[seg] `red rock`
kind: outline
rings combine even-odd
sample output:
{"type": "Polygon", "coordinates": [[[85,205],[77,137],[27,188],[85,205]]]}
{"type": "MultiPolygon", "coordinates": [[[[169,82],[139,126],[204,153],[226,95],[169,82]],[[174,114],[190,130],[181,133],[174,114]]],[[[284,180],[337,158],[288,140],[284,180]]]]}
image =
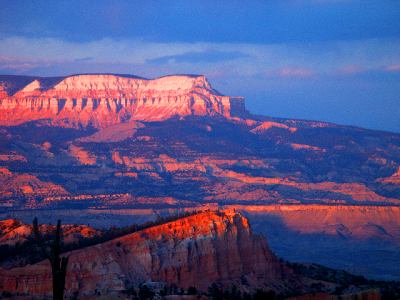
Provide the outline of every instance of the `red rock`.
{"type": "Polygon", "coordinates": [[[150,80],[128,76],[99,74],[91,75],[74,75],[66,77],[49,87],[44,84],[45,79],[35,79],[12,95],[5,93],[6,88],[0,84],[0,125],[17,125],[29,121],[43,119],[49,119],[55,124],[66,126],[84,126],[91,125],[98,128],[103,128],[131,120],[140,120],[145,121],[164,120],[176,115],[182,116],[193,115],[218,115],[226,117],[245,113],[244,98],[238,97],[222,96],[212,88],[204,76],[172,75],[150,80]]]}
{"type": "Polygon", "coordinates": [[[393,184],[400,185],[400,167],[398,167],[397,171],[390,176],[385,178],[381,178],[377,180],[379,182],[393,184]]]}
{"type": "MultiPolygon", "coordinates": [[[[0,220],[0,245],[14,245],[17,243],[23,244],[26,241],[28,237],[32,235],[32,225],[23,223],[17,220],[13,219],[0,220]]],[[[76,225],[66,224],[62,226],[64,237],[64,243],[73,243],[77,241],[82,238],[91,238],[102,233],[88,226],[84,225],[76,225]]],[[[54,232],[56,226],[50,225],[42,224],[40,228],[42,232],[54,232]]]]}
{"type": "MultiPolygon", "coordinates": [[[[248,284],[248,289],[261,288],[268,288],[280,291],[299,286],[299,281],[292,271],[280,262],[268,247],[265,239],[252,233],[246,218],[238,213],[229,210],[222,212],[205,212],[147,229],[112,240],[108,242],[68,253],[70,257],[67,275],[67,296],[77,293],[81,295],[93,295],[96,291],[105,294],[135,286],[148,280],[173,284],[185,288],[195,286],[201,290],[206,290],[213,282],[219,282],[225,286],[232,284],[241,285],[244,279],[248,284]]],[[[39,296],[49,295],[51,288],[50,266],[46,260],[34,265],[8,270],[0,270],[0,290],[16,293],[26,293],[39,296]]]]}
{"type": "MultiPolygon", "coordinates": [[[[294,127],[290,127],[284,124],[275,122],[267,121],[269,122],[264,122],[253,129],[250,131],[256,134],[261,134],[268,130],[269,129],[274,127],[288,130],[291,132],[296,132],[297,130],[298,129],[294,127]]],[[[249,122],[249,120],[245,120],[247,121],[248,124],[249,122]]]]}
{"type": "Polygon", "coordinates": [[[64,195],[68,195],[68,192],[64,188],[59,185],[55,184],[51,182],[47,182],[39,180],[36,176],[24,173],[13,173],[6,168],[0,166],[0,196],[6,198],[16,198],[21,197],[32,198],[38,196],[47,196],[64,195]]]}

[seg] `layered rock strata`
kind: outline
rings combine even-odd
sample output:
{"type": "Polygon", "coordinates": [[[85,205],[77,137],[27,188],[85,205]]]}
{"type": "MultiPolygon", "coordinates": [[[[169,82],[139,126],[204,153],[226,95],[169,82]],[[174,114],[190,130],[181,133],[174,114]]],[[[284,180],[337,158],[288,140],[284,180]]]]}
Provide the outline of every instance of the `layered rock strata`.
{"type": "Polygon", "coordinates": [[[151,80],[125,75],[99,74],[87,74],[85,75],[74,75],[54,80],[46,78],[37,78],[15,91],[16,84],[12,84],[14,79],[0,78],[0,125],[16,125],[35,120],[48,119],[54,124],[65,126],[91,126],[101,128],[131,120],[153,121],[164,120],[176,115],[181,116],[195,115],[200,116],[213,116],[217,115],[226,117],[245,115],[244,98],[223,96],[213,89],[204,76],[190,75],[172,75],[151,80]]]}
{"type": "MultiPolygon", "coordinates": [[[[110,293],[123,290],[147,281],[162,282],[184,288],[194,286],[205,291],[212,283],[217,282],[225,286],[232,284],[241,285],[246,281],[247,288],[265,288],[281,291],[298,287],[300,283],[289,268],[282,264],[270,250],[264,238],[252,234],[247,219],[238,213],[230,210],[221,212],[205,212],[147,229],[115,239],[105,243],[67,253],[70,257],[67,275],[67,297],[110,293]]],[[[47,260],[34,265],[8,270],[0,270],[0,290],[15,294],[25,294],[43,297],[51,295],[51,282],[50,267],[47,260]]]]}

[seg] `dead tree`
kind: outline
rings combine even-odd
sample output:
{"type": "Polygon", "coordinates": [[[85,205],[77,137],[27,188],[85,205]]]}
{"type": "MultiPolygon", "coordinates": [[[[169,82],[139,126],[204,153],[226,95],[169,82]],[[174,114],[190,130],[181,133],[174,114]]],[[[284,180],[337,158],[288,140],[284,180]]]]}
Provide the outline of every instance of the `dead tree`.
{"type": "Polygon", "coordinates": [[[63,300],[65,285],[66,274],[68,261],[68,257],[60,257],[61,251],[62,235],[61,222],[59,219],[57,222],[57,226],[55,231],[55,235],[52,241],[45,241],[40,231],[37,218],[34,218],[33,223],[33,230],[36,242],[41,250],[44,256],[50,261],[52,272],[52,277],[53,299],[56,300],[63,300]]]}

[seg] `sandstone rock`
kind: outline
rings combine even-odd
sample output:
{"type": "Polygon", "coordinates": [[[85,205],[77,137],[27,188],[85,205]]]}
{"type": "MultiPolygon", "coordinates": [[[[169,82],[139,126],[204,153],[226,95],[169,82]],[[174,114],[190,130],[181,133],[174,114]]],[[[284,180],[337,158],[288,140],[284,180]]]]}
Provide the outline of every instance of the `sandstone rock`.
{"type": "MultiPolygon", "coordinates": [[[[112,240],[108,242],[68,253],[70,258],[67,276],[67,298],[77,293],[81,296],[97,293],[106,294],[121,290],[147,281],[164,282],[184,288],[195,286],[201,290],[206,290],[213,282],[218,282],[225,286],[232,284],[242,285],[244,289],[267,288],[282,291],[299,287],[300,282],[290,269],[283,265],[269,249],[264,238],[252,234],[247,219],[238,213],[229,210],[221,212],[205,212],[147,229],[112,240]]],[[[17,293],[41,296],[49,295],[51,288],[50,266],[46,260],[37,264],[9,270],[0,270],[0,290],[17,293]]]]}
{"type": "Polygon", "coordinates": [[[267,121],[269,122],[264,122],[253,129],[250,131],[256,134],[261,134],[267,131],[268,129],[273,128],[279,128],[283,129],[288,130],[291,132],[296,132],[297,128],[293,127],[290,127],[286,125],[281,123],[273,122],[267,121]]]}
{"type": "Polygon", "coordinates": [[[381,178],[377,180],[378,182],[387,183],[391,184],[400,185],[400,167],[398,167],[398,168],[395,173],[394,173],[390,176],[385,178],[381,178]]]}
{"type": "Polygon", "coordinates": [[[182,116],[193,115],[217,115],[227,117],[235,115],[245,115],[244,98],[223,96],[213,89],[204,76],[186,75],[177,75],[167,76],[151,80],[129,76],[105,74],[92,74],[90,75],[74,75],[66,77],[50,86],[44,84],[46,78],[34,79],[21,89],[12,94],[7,93],[4,87],[0,91],[0,125],[15,125],[34,120],[49,119],[55,124],[74,127],[90,125],[99,128],[103,128],[130,120],[154,121],[167,119],[176,115],[182,116]]]}
{"type": "MultiPolygon", "coordinates": [[[[25,242],[32,234],[32,225],[23,223],[17,220],[13,219],[0,220],[0,246],[5,245],[14,245],[18,243],[21,244],[25,242]]],[[[88,226],[84,225],[73,225],[67,224],[62,226],[64,237],[64,243],[73,243],[78,241],[82,238],[91,238],[102,233],[88,226]]],[[[55,226],[50,225],[42,224],[40,228],[42,232],[52,233],[55,229],[55,226]]]]}
{"type": "Polygon", "coordinates": [[[49,182],[42,181],[35,176],[30,174],[22,173],[14,173],[3,167],[0,167],[0,198],[3,199],[23,197],[33,197],[42,196],[67,195],[69,194],[64,188],[59,185],[49,182]]]}

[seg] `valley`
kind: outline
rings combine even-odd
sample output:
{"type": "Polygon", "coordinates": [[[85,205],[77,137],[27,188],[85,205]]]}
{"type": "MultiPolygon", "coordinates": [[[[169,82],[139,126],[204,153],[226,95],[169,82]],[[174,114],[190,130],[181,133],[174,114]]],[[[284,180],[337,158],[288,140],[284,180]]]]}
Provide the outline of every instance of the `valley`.
{"type": "MultiPolygon", "coordinates": [[[[400,274],[397,266],[400,262],[400,258],[398,249],[400,244],[400,206],[346,206],[312,205],[227,205],[219,207],[233,209],[242,213],[249,219],[249,223],[253,231],[266,237],[272,250],[280,257],[291,262],[312,262],[338,269],[342,269],[355,274],[366,276],[371,279],[390,280],[400,280],[400,274]]],[[[102,230],[112,227],[122,227],[156,220],[158,216],[168,216],[182,214],[186,212],[218,209],[218,204],[183,208],[104,209],[74,209],[24,210],[0,213],[0,219],[19,219],[29,224],[35,216],[54,224],[60,219],[67,224],[84,224],[102,230]]]]}
{"type": "MultiPolygon", "coordinates": [[[[285,281],[292,275],[279,278],[277,269],[286,270],[277,257],[289,262],[304,272],[303,264],[319,264],[376,280],[399,280],[400,245],[400,134],[318,121],[277,118],[250,114],[246,109],[243,97],[221,95],[202,75],[174,75],[151,79],[146,79],[131,75],[101,74],[82,74],[53,78],[10,76],[0,75],[0,219],[11,223],[22,222],[30,225],[34,217],[54,225],[59,218],[65,224],[80,224],[94,238],[110,228],[145,224],[164,217],[197,212],[219,219],[218,209],[231,211],[223,217],[236,227],[236,213],[246,225],[246,243],[252,239],[252,232],[266,237],[270,250],[257,240],[247,245],[249,249],[238,248],[238,253],[269,253],[265,267],[277,283],[273,287],[252,278],[255,287],[271,288],[278,293],[287,293],[285,281]]],[[[191,261],[183,279],[177,263],[194,257],[169,257],[154,261],[155,247],[170,255],[176,231],[165,245],[158,235],[146,256],[140,258],[143,268],[135,273],[118,261],[118,255],[128,255],[127,260],[137,263],[138,252],[114,251],[116,245],[114,240],[88,247],[102,264],[97,268],[93,262],[81,265],[77,257],[71,277],[70,295],[76,292],[76,285],[83,284],[80,291],[90,293],[94,289],[108,293],[112,287],[123,290],[148,278],[169,282],[186,288],[203,278],[194,277],[193,267],[212,276],[200,287],[205,290],[215,280],[225,280],[224,274],[235,273],[234,284],[248,264],[240,265],[237,259],[241,254],[218,253],[241,267],[214,272],[226,264],[212,260],[219,266],[205,271],[210,265],[191,261]],[[95,287],[93,281],[81,279],[79,274],[103,278],[105,286],[95,287]],[[102,250],[115,254],[111,267],[102,250]],[[149,257],[165,273],[156,273],[157,268],[148,261],[149,257]],[[175,265],[169,269],[168,262],[175,265]]],[[[15,277],[20,271],[27,272],[44,284],[39,288],[23,283],[29,293],[47,293],[49,286],[47,270],[43,262],[33,266],[0,274],[0,281],[13,292],[21,293],[21,286],[14,289],[15,277]]],[[[14,242],[24,238],[25,224],[8,233],[14,242]]],[[[153,242],[132,232],[138,248],[153,242]]],[[[90,255],[81,250],[74,250],[81,259],[90,255]]],[[[208,228],[201,225],[188,228],[194,232],[208,228]]],[[[190,236],[184,236],[182,244],[192,244],[190,236]]],[[[125,248],[136,247],[128,239],[125,248]]],[[[302,282],[299,286],[307,287],[309,283],[302,282]]],[[[124,237],[117,237],[124,246],[124,237]]]]}

